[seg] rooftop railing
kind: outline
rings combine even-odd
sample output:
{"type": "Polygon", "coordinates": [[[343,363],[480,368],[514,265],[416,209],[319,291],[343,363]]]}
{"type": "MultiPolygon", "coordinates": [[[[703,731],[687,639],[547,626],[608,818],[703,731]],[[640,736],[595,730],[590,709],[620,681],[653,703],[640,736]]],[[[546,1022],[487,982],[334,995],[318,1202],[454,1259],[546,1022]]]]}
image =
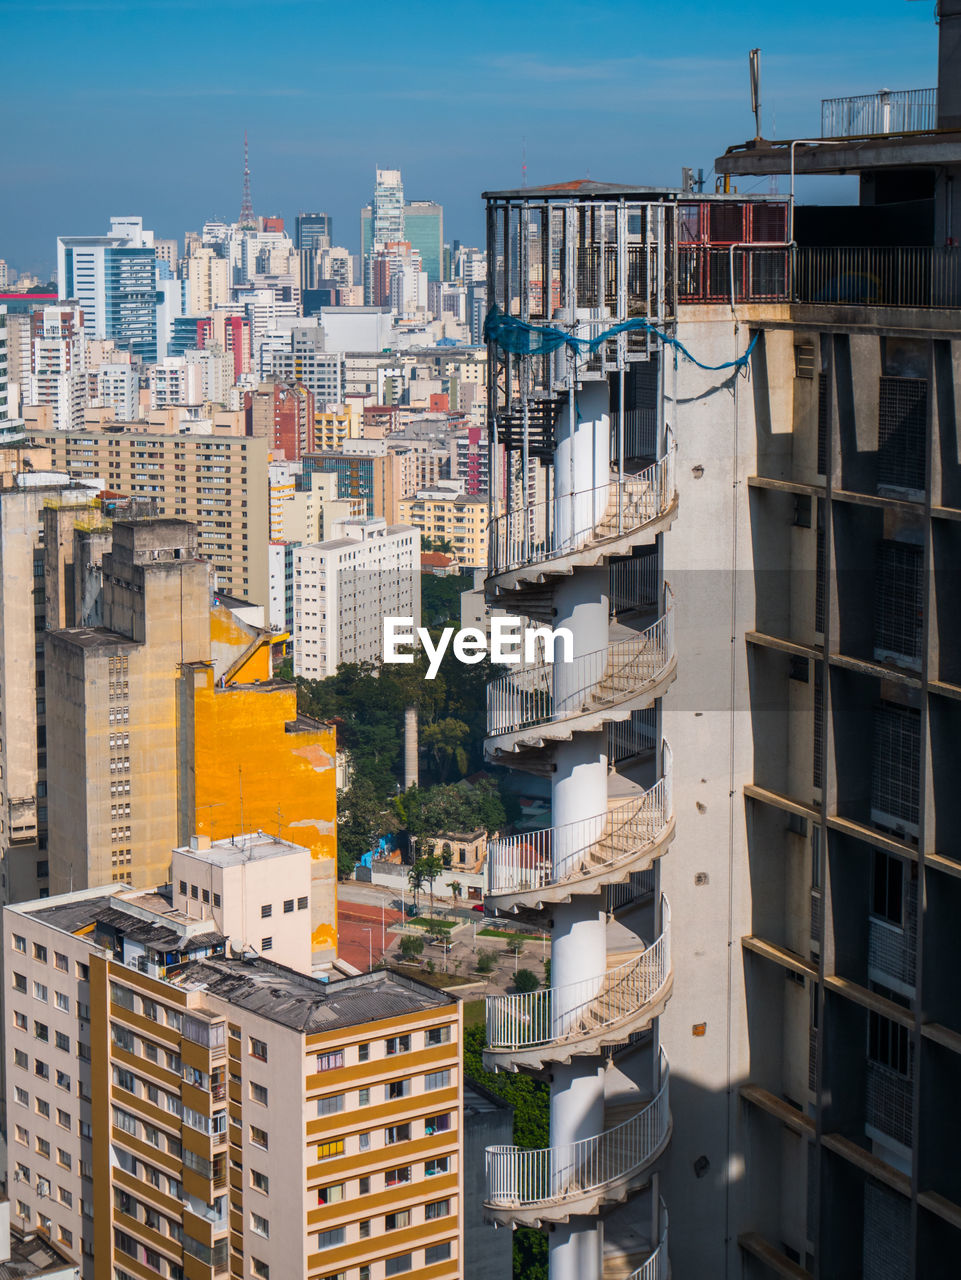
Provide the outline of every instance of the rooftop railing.
{"type": "Polygon", "coordinates": [[[912,132],[925,132],[937,129],[937,88],[927,88],[905,91],[880,90],[876,93],[821,100],[821,137],[826,139],[912,132]]]}

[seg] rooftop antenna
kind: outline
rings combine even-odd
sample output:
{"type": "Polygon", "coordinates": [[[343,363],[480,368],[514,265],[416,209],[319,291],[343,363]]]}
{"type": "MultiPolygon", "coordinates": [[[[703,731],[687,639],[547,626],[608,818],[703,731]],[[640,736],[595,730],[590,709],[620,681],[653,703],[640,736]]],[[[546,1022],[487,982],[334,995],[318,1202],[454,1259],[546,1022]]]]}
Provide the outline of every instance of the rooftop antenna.
{"type": "Polygon", "coordinates": [[[759,140],[761,136],[760,67],[760,59],[761,51],[758,47],[749,52],[749,61],[751,100],[752,110],[754,114],[756,127],[755,140],[759,140]]]}
{"type": "Polygon", "coordinates": [[[527,188],[527,166],[526,143],[526,137],[522,137],[522,188],[527,188]]]}
{"type": "Polygon", "coordinates": [[[252,227],[255,223],[250,190],[250,177],[248,143],[248,137],[246,129],[244,135],[244,162],[243,185],[242,203],[240,215],[240,226],[252,227]]]}

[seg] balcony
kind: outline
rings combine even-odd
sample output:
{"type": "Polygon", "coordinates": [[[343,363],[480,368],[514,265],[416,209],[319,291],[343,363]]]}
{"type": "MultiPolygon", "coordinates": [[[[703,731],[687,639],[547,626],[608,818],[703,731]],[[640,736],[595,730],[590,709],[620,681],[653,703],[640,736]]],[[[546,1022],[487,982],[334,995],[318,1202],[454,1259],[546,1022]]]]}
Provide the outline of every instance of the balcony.
{"type": "Polygon", "coordinates": [[[673,631],[673,611],[669,606],[661,618],[647,629],[611,643],[605,647],[567,662],[527,664],[489,683],[487,690],[488,753],[495,756],[541,745],[546,741],[569,740],[575,732],[593,731],[610,722],[629,719],[631,712],[649,706],[664,693],[674,677],[676,662],[673,631]]]}
{"type": "Polygon", "coordinates": [[[571,824],[489,841],[487,848],[488,901],[499,911],[514,911],[520,908],[539,909],[550,903],[569,901],[572,895],[599,893],[605,886],[626,882],[632,873],[643,870],[665,851],[674,830],[671,777],[671,751],[664,743],[663,776],[649,789],[636,797],[611,807],[608,812],[571,824]]]}
{"type": "Polygon", "coordinates": [[[928,88],[906,91],[881,90],[876,93],[821,100],[821,137],[825,139],[872,136],[916,132],[929,132],[937,128],[937,88],[928,88]]]}
{"type": "Polygon", "coordinates": [[[624,1118],[622,1105],[605,1109],[605,1128],[601,1133],[574,1143],[540,1149],[526,1149],[513,1146],[487,1147],[487,1211],[498,1223],[532,1226],[550,1222],[565,1222],[572,1216],[596,1213],[601,1207],[620,1202],[646,1181],[648,1168],[664,1149],[672,1131],[668,1095],[669,1074],[666,1059],[661,1055],[661,1085],[655,1098],[637,1108],[630,1104],[631,1114],[624,1118]]]}
{"type": "Polygon", "coordinates": [[[539,583],[553,575],[567,575],[572,568],[597,565],[605,557],[627,554],[642,541],[652,541],[656,533],[671,523],[676,507],[674,468],[675,450],[673,443],[665,456],[639,473],[588,490],[515,509],[493,519],[489,531],[489,572],[498,591],[515,589],[527,582],[539,583]]]}
{"type": "Polygon", "coordinates": [[[672,976],[670,950],[670,908],[666,899],[662,899],[662,930],[660,936],[640,954],[610,968],[602,977],[590,978],[563,988],[542,989],[534,992],[488,997],[486,1003],[487,1049],[483,1055],[487,1069],[507,1066],[539,1069],[549,1062],[566,1062],[578,1054],[599,1054],[603,1047],[624,1042],[632,1034],[645,1029],[663,1009],[669,994],[672,976]]]}
{"type": "Polygon", "coordinates": [[[961,307],[961,248],[926,246],[799,246],[796,251],[794,278],[794,297],[797,302],[821,305],[937,309],[961,307]]]}

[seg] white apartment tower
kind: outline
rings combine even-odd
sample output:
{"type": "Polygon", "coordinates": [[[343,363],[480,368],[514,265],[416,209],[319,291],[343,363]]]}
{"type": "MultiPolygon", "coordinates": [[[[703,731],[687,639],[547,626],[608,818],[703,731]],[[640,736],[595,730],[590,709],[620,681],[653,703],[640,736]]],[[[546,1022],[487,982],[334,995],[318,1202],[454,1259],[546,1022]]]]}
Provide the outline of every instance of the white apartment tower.
{"type": "Polygon", "coordinates": [[[49,406],[52,412],[50,426],[57,430],[82,429],[86,399],[86,340],[83,310],[73,303],[42,308],[31,315],[30,366],[23,397],[23,404],[49,406]]]}
{"type": "Polygon", "coordinates": [[[387,617],[413,618],[415,628],[420,622],[420,531],[408,525],[387,525],[382,517],[344,519],[332,527],[332,540],[299,547],[294,552],[294,674],[312,679],[322,679],[335,674],[340,663],[378,662],[383,656],[383,620],[387,617]]]}

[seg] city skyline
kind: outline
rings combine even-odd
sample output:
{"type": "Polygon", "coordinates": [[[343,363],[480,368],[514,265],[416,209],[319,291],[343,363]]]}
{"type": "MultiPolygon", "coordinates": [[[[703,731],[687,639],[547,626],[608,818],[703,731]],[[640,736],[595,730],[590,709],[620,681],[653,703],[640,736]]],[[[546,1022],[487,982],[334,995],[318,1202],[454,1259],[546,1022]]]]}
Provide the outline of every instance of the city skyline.
{"type": "MultiPolygon", "coordinates": [[[[372,196],[375,167],[400,167],[408,199],[431,199],[445,205],[445,238],[480,244],[483,238],[482,189],[521,185],[524,155],[529,185],[589,176],[677,184],[681,162],[710,174],[712,159],[730,140],[752,134],[745,55],[752,45],[763,50],[763,131],[766,136],[804,136],[815,130],[820,97],[935,81],[929,7],[893,5],[883,15],[861,0],[840,16],[823,0],[794,18],[751,3],[733,15],[696,12],[696,23],[662,0],[647,5],[635,52],[619,46],[614,57],[605,34],[624,21],[629,7],[615,2],[586,16],[580,4],[528,5],[521,13],[498,2],[474,31],[465,8],[445,12],[443,23],[425,6],[412,10],[399,30],[378,2],[366,30],[388,32],[379,48],[368,49],[346,16],[288,0],[274,7],[272,26],[258,28],[256,50],[266,71],[255,75],[220,70],[248,66],[249,5],[226,7],[217,2],[198,12],[177,0],[132,6],[119,0],[53,0],[28,7],[0,4],[11,48],[43,50],[46,88],[38,95],[35,63],[22,59],[7,67],[11,95],[30,92],[32,105],[10,137],[5,166],[8,191],[20,194],[0,211],[0,253],[15,270],[50,276],[58,233],[95,233],[116,210],[140,214],[163,236],[181,236],[213,217],[234,221],[240,208],[244,128],[249,132],[254,212],[292,218],[303,209],[323,209],[333,215],[337,242],[358,251],[358,211],[372,196]],[[308,72],[290,65],[290,52],[316,37],[332,48],[357,50],[308,72]],[[155,38],[157,16],[167,17],[174,59],[155,38]],[[173,43],[178,19],[189,12],[193,40],[173,43]],[[510,23],[510,40],[497,39],[498,17],[510,23]],[[661,118],[645,137],[643,123],[653,108],[661,118]],[[70,203],[69,228],[60,211],[70,203]]],[[[854,184],[835,181],[799,184],[800,198],[854,199],[854,184]]]]}

